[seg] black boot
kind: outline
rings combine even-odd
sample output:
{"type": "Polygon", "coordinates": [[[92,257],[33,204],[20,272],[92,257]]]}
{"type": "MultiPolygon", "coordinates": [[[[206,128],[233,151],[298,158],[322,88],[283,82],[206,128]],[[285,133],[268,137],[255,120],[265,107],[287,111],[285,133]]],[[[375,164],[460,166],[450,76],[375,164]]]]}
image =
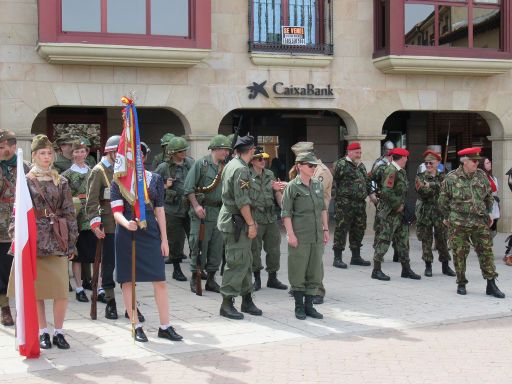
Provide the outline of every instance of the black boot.
{"type": "Polygon", "coordinates": [[[267,282],[267,287],[269,288],[273,288],[281,290],[285,290],[288,289],[288,286],[280,282],[277,277],[277,272],[270,272],[269,275],[267,282]]]}
{"type": "Polygon", "coordinates": [[[500,291],[495,282],[495,279],[488,279],[487,282],[486,294],[489,295],[491,295],[497,298],[505,298],[505,294],[500,291]]]}
{"type": "Polygon", "coordinates": [[[323,319],[323,315],[317,311],[316,310],[313,306],[313,295],[305,295],[305,314],[310,317],[318,319],[323,319]]]}
{"type": "Polygon", "coordinates": [[[180,264],[179,262],[173,262],[174,272],[173,270],[172,278],[178,281],[187,281],[187,279],[185,275],[183,273],[181,269],[180,264]]]}
{"type": "Polygon", "coordinates": [[[305,320],[306,318],[305,308],[304,299],[304,292],[300,291],[294,291],[295,307],[295,317],[300,320],[305,320]]]}
{"type": "Polygon", "coordinates": [[[347,269],[347,264],[342,261],[342,250],[340,249],[333,249],[334,251],[334,257],[333,266],[337,268],[347,269]]]}
{"type": "Polygon", "coordinates": [[[399,262],[399,255],[397,251],[395,250],[394,249],[393,260],[392,258],[393,262],[399,262]]]}
{"type": "Polygon", "coordinates": [[[253,273],[254,277],[253,290],[255,291],[259,291],[261,288],[261,280],[260,273],[259,271],[253,273]]]}
{"type": "Polygon", "coordinates": [[[313,304],[315,305],[319,305],[324,303],[324,297],[320,295],[314,295],[313,298],[313,304]]]}
{"type": "Polygon", "coordinates": [[[351,249],[352,253],[352,257],[350,263],[352,265],[366,266],[370,266],[372,262],[364,260],[360,255],[360,248],[356,248],[358,249],[351,249]]]}
{"type": "Polygon", "coordinates": [[[430,262],[425,262],[425,270],[424,275],[428,277],[432,277],[432,263],[430,262]]]}
{"type": "Polygon", "coordinates": [[[374,261],[374,267],[371,276],[372,279],[375,279],[383,281],[389,281],[390,279],[390,277],[383,273],[381,269],[381,263],[379,262],[374,261]]]}
{"type": "Polygon", "coordinates": [[[402,270],[401,277],[404,278],[408,278],[416,280],[420,280],[421,278],[421,276],[415,273],[410,267],[410,266],[409,262],[406,262],[402,263],[402,270]]]}
{"type": "Polygon", "coordinates": [[[208,278],[207,276],[207,280],[205,284],[205,290],[208,291],[219,293],[220,293],[220,288],[219,284],[215,281],[215,276],[216,272],[207,272],[208,278]]]}
{"type": "Polygon", "coordinates": [[[457,294],[462,295],[466,295],[466,289],[464,284],[458,284],[457,289],[457,294]]]}
{"type": "Polygon", "coordinates": [[[105,310],[105,317],[108,319],[114,320],[118,319],[118,317],[116,303],[115,299],[112,299],[108,300],[105,310]]]}
{"type": "Polygon", "coordinates": [[[220,315],[227,318],[231,319],[240,320],[244,318],[244,315],[235,309],[234,304],[234,297],[223,297],[223,301],[220,308],[220,315]]]}
{"type": "Polygon", "coordinates": [[[241,311],[247,313],[252,314],[250,315],[260,316],[262,315],[262,311],[258,308],[257,308],[252,299],[252,295],[253,294],[249,293],[242,297],[241,311]]]}
{"type": "Polygon", "coordinates": [[[448,261],[444,261],[443,263],[442,261],[442,273],[448,276],[454,277],[455,276],[456,276],[455,272],[450,268],[449,263],[448,261]]]}
{"type": "Polygon", "coordinates": [[[194,271],[193,270],[190,280],[190,288],[192,293],[197,293],[196,290],[197,273],[194,271]]]}

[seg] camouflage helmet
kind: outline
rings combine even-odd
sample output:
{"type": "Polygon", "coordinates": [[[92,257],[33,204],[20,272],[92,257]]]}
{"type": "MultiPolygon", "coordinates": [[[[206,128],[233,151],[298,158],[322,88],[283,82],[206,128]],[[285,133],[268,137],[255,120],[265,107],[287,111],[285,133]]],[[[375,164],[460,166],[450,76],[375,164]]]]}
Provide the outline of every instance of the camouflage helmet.
{"type": "Polygon", "coordinates": [[[119,135],[115,135],[110,137],[109,137],[106,142],[104,150],[105,153],[116,151],[117,151],[121,137],[119,135]]]}
{"type": "Polygon", "coordinates": [[[189,145],[185,138],[174,136],[169,142],[166,147],[166,154],[169,155],[189,149],[189,145]]]}
{"type": "Polygon", "coordinates": [[[171,133],[165,133],[160,140],[160,142],[162,147],[167,146],[167,145],[171,139],[175,137],[175,135],[171,133]]]}
{"type": "Polygon", "coordinates": [[[227,137],[221,134],[218,134],[211,139],[208,149],[230,149],[231,147],[231,142],[229,142],[227,137]]]}

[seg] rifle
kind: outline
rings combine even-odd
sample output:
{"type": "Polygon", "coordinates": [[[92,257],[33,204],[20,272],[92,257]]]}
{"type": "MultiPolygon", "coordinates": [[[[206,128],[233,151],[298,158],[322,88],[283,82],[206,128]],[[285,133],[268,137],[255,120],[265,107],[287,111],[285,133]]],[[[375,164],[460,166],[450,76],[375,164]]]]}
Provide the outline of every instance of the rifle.
{"type": "Polygon", "coordinates": [[[205,220],[201,218],[200,224],[199,231],[198,252],[196,260],[196,273],[195,271],[196,276],[195,287],[196,295],[202,296],[201,269],[202,246],[204,240],[205,232],[205,220]]]}
{"type": "Polygon", "coordinates": [[[95,257],[93,266],[92,287],[91,305],[90,312],[90,316],[92,320],[97,320],[97,309],[98,287],[99,273],[102,256],[103,239],[97,239],[96,244],[95,257]]]}

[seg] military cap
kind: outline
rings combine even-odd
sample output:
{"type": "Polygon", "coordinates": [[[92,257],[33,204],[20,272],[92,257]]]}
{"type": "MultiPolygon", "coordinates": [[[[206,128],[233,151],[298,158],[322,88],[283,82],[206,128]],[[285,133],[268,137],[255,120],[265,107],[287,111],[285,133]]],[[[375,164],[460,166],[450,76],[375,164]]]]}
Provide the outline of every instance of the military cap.
{"type": "Polygon", "coordinates": [[[91,147],[91,143],[89,139],[89,138],[81,136],[77,139],[80,140],[85,146],[90,147],[91,147]]]}
{"type": "Polygon", "coordinates": [[[298,154],[295,160],[296,163],[304,163],[313,164],[317,165],[321,163],[319,161],[316,157],[313,152],[303,152],[298,154]]]}
{"type": "Polygon", "coordinates": [[[84,150],[87,146],[83,139],[79,139],[81,140],[75,140],[72,144],[72,151],[73,151],[84,148],[84,150]]]}
{"type": "Polygon", "coordinates": [[[71,144],[73,143],[75,139],[73,138],[71,134],[67,133],[65,133],[55,140],[58,146],[65,144],[71,144]]]}
{"type": "Polygon", "coordinates": [[[404,157],[408,157],[409,155],[409,151],[403,148],[395,148],[389,151],[389,155],[396,155],[404,157]]]}
{"type": "Polygon", "coordinates": [[[347,146],[347,150],[357,150],[361,149],[361,146],[359,142],[353,142],[351,143],[347,146]]]}
{"type": "Polygon", "coordinates": [[[260,158],[267,159],[270,157],[269,154],[265,153],[263,147],[259,146],[257,146],[254,154],[252,158],[254,159],[256,158],[260,158]]]}
{"type": "Polygon", "coordinates": [[[424,159],[425,161],[429,161],[434,160],[441,161],[441,155],[431,150],[426,150],[423,154],[424,159]]]}
{"type": "Polygon", "coordinates": [[[0,142],[2,142],[8,140],[16,139],[14,132],[6,130],[1,130],[0,133],[0,142]]]}
{"type": "Polygon", "coordinates": [[[40,149],[48,148],[53,149],[53,145],[45,134],[38,134],[33,138],[31,146],[31,151],[34,152],[40,149]]]}
{"type": "Polygon", "coordinates": [[[170,155],[175,154],[175,153],[188,150],[190,147],[186,139],[182,137],[180,137],[174,136],[169,142],[166,147],[166,153],[170,155]]]}
{"type": "Polygon", "coordinates": [[[248,135],[242,137],[238,137],[238,138],[234,146],[234,149],[237,149],[250,148],[254,146],[254,139],[252,136],[248,135]]]}
{"type": "Polygon", "coordinates": [[[458,151],[457,154],[460,157],[466,157],[470,159],[478,160],[482,158],[480,155],[481,149],[481,147],[470,147],[472,148],[468,148],[458,151]]]}
{"type": "Polygon", "coordinates": [[[291,147],[292,150],[296,156],[301,153],[306,152],[313,152],[314,150],[314,143],[312,142],[298,142],[291,147]]]}

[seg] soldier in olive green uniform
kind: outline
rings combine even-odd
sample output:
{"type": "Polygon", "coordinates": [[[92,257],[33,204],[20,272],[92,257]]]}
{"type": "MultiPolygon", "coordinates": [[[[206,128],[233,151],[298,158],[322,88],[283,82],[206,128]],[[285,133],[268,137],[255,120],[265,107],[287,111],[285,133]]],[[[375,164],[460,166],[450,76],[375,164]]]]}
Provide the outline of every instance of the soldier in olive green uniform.
{"type": "Polygon", "coordinates": [[[321,182],[312,177],[316,167],[319,163],[312,152],[304,152],[297,156],[295,162],[298,173],[297,177],[288,183],[283,196],[281,216],[287,233],[288,245],[288,276],[295,299],[295,317],[302,320],[308,316],[320,319],[324,316],[313,308],[313,298],[321,284],[323,276],[322,259],[325,245],[329,239],[328,219],[323,194],[323,188],[321,182]]]}
{"type": "Polygon", "coordinates": [[[366,198],[371,192],[371,185],[364,164],[360,162],[361,156],[361,147],[359,143],[355,142],[348,145],[347,150],[347,156],[338,160],[335,164],[333,177],[336,187],[335,210],[336,227],[335,228],[333,249],[334,251],[334,259],[333,266],[340,268],[346,268],[346,264],[342,260],[342,253],[345,248],[347,236],[349,236],[349,244],[352,254],[350,265],[371,266],[370,262],[363,259],[360,254],[363,239],[366,226],[366,198]]]}
{"type": "Polygon", "coordinates": [[[268,275],[267,287],[284,290],[288,288],[277,279],[277,273],[280,268],[280,247],[281,237],[280,230],[277,220],[277,216],[274,197],[280,204],[282,199],[282,191],[286,184],[275,180],[274,173],[265,167],[265,160],[269,158],[268,154],[264,152],[262,147],[257,147],[250,165],[251,175],[250,193],[252,212],[254,218],[258,226],[258,233],[256,238],[252,242],[252,249],[253,263],[252,268],[254,275],[254,291],[261,289],[261,279],[260,272],[263,268],[261,258],[262,247],[266,253],[266,263],[268,275]]]}
{"type": "Polygon", "coordinates": [[[215,280],[215,275],[219,268],[222,261],[223,247],[223,238],[217,227],[217,221],[222,203],[222,194],[221,175],[223,171],[224,162],[229,153],[231,142],[223,135],[216,135],[212,139],[208,148],[212,153],[197,160],[190,171],[185,183],[185,193],[190,201],[191,233],[190,237],[191,259],[190,267],[192,274],[190,285],[190,290],[196,294],[196,278],[197,258],[201,255],[200,263],[201,269],[207,272],[207,280],[205,286],[205,290],[219,293],[220,287],[215,280]],[[199,253],[199,230],[202,219],[205,223],[205,229],[204,238],[199,253]]]}
{"type": "Polygon", "coordinates": [[[155,170],[157,169],[159,165],[167,161],[166,156],[166,149],[171,139],[175,137],[175,135],[171,133],[165,133],[160,140],[162,151],[154,156],[152,163],[152,169],[155,170]]]}
{"type": "Polygon", "coordinates": [[[390,165],[388,165],[384,171],[383,178],[383,183],[380,198],[377,208],[377,215],[379,219],[379,223],[376,229],[374,247],[374,268],[371,277],[375,279],[387,281],[391,279],[381,271],[381,264],[385,254],[389,248],[391,241],[395,242],[402,267],[401,277],[418,280],[422,278],[411,270],[410,266],[409,251],[409,228],[408,224],[404,222],[404,209],[408,186],[407,174],[404,169],[408,159],[409,153],[407,150],[400,148],[395,148],[390,153],[393,159],[390,165]]]}
{"type": "Polygon", "coordinates": [[[186,152],[189,148],[189,145],[185,139],[181,137],[173,137],[169,142],[167,146],[165,155],[169,160],[160,164],[154,172],[161,176],[164,182],[165,192],[165,201],[164,208],[166,216],[166,220],[167,234],[169,246],[169,260],[165,263],[172,263],[174,268],[172,277],[179,281],[185,281],[187,280],[182,271],[180,265],[181,260],[186,258],[184,251],[185,238],[189,236],[190,230],[190,221],[188,213],[188,201],[186,197],[185,186],[185,182],[187,175],[193,164],[191,160],[186,157],[186,152]]]}
{"type": "Polygon", "coordinates": [[[457,294],[466,295],[466,285],[468,281],[465,276],[466,260],[472,243],[477,254],[483,278],[487,280],[486,294],[499,298],[506,297],[496,286],[495,279],[498,275],[495,268],[490,228],[493,220],[492,215],[493,199],[490,184],[485,173],[477,168],[480,158],[481,147],[463,149],[458,152],[462,165],[447,175],[442,185],[439,203],[444,216],[444,223],[448,226],[450,246],[453,254],[458,286],[457,294]]]}
{"type": "Polygon", "coordinates": [[[217,225],[224,238],[226,258],[226,263],[220,291],[223,297],[223,301],[220,310],[220,315],[232,319],[243,319],[243,314],[237,311],[234,306],[234,297],[242,295],[241,311],[254,315],[262,315],[262,311],[256,307],[252,299],[252,262],[251,243],[257,234],[257,225],[252,216],[251,212],[249,191],[250,187],[250,172],[248,164],[254,153],[254,140],[251,136],[239,137],[234,147],[237,156],[226,165],[222,174],[222,206],[218,218],[217,225]]]}
{"type": "Polygon", "coordinates": [[[451,276],[455,276],[449,265],[450,256],[447,243],[447,229],[443,222],[443,215],[439,206],[438,201],[442,182],[445,174],[438,171],[438,166],[441,159],[440,154],[430,150],[426,150],[423,154],[425,161],[426,170],[416,175],[415,186],[418,196],[415,212],[417,219],[416,229],[417,237],[422,243],[422,257],[426,266],[424,275],[428,277],[432,277],[432,269],[433,255],[432,251],[433,237],[435,238],[437,249],[439,253],[439,261],[442,262],[442,273],[451,276]]]}
{"type": "Polygon", "coordinates": [[[53,166],[60,174],[70,168],[72,164],[72,146],[74,139],[70,134],[65,134],[56,140],[57,145],[59,146],[60,152],[56,156],[53,166]]]}

